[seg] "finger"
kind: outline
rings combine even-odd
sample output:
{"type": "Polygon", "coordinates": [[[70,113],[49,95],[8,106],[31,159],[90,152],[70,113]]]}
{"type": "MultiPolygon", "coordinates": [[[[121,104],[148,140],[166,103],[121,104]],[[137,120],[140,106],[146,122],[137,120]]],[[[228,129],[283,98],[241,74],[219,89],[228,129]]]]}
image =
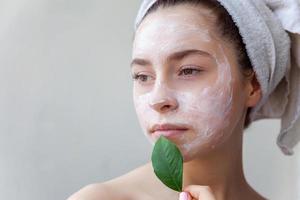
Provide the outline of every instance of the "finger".
{"type": "Polygon", "coordinates": [[[216,200],[216,199],[213,194],[212,190],[207,186],[191,185],[184,188],[185,193],[186,192],[189,192],[192,197],[193,198],[201,200],[216,200]]]}
{"type": "Polygon", "coordinates": [[[188,192],[181,192],[179,198],[179,200],[192,200],[192,199],[188,192]]]}

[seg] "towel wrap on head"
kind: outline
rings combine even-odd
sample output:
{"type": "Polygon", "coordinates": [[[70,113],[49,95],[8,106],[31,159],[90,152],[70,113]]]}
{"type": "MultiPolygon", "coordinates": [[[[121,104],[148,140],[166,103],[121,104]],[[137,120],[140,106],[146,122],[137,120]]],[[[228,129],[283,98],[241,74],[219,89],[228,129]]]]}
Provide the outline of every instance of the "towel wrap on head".
{"type": "MultiPolygon", "coordinates": [[[[281,119],[281,129],[277,139],[277,144],[285,155],[293,155],[293,149],[300,140],[300,0],[217,0],[228,11],[239,30],[241,36],[245,45],[247,53],[258,81],[260,84],[262,92],[262,98],[256,106],[251,110],[250,117],[251,121],[267,118],[277,118],[281,119]]],[[[134,29],[136,30],[147,12],[157,0],[144,0],[141,5],[135,20],[134,29]]]]}

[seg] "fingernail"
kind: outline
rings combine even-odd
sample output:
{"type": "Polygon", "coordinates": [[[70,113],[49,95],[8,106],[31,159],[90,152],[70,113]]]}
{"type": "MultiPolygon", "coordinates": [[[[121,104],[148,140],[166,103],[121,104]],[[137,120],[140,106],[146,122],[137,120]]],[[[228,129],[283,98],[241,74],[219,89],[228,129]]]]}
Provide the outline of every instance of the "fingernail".
{"type": "Polygon", "coordinates": [[[186,192],[181,192],[180,195],[179,200],[188,200],[188,196],[186,192]]]}

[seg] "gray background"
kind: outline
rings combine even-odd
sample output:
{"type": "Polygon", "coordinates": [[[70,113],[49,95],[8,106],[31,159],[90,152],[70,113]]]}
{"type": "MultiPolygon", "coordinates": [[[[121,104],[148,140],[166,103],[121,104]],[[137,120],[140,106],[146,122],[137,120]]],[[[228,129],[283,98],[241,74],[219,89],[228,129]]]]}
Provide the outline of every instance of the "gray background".
{"type": "MultiPolygon", "coordinates": [[[[45,200],[64,199],[87,184],[104,181],[121,175],[147,162],[150,156],[151,146],[141,132],[133,107],[129,65],[131,54],[133,23],[140,1],[64,0],[0,0],[0,199],[11,200],[23,199],[28,200],[45,200]]],[[[298,144],[297,154],[292,157],[283,156],[275,143],[279,127],[278,121],[270,120],[254,124],[245,134],[245,169],[248,180],[262,194],[274,200],[300,200],[300,177],[300,148],[298,144]]]]}

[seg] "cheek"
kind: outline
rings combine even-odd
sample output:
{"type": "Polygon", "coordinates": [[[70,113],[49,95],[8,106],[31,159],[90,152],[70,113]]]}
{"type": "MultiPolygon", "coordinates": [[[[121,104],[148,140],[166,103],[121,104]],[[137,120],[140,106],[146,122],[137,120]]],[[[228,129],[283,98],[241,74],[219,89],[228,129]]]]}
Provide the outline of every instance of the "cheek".
{"type": "Polygon", "coordinates": [[[153,142],[155,141],[152,140],[147,132],[147,128],[149,128],[148,126],[154,123],[155,116],[156,116],[152,109],[150,109],[150,107],[148,103],[150,98],[150,93],[145,94],[141,95],[137,94],[134,89],[134,93],[133,97],[135,110],[138,118],[139,122],[144,134],[153,145],[153,142]]]}
{"type": "Polygon", "coordinates": [[[142,95],[138,95],[134,93],[134,105],[136,113],[138,117],[138,119],[143,121],[144,120],[143,116],[146,116],[142,114],[144,113],[148,113],[147,115],[149,115],[149,110],[146,104],[147,101],[148,103],[149,95],[146,94],[142,95]]]}
{"type": "Polygon", "coordinates": [[[227,117],[232,107],[232,91],[224,89],[225,88],[219,89],[208,89],[203,91],[200,95],[196,96],[192,94],[184,94],[180,99],[182,107],[182,116],[183,114],[190,125],[191,123],[196,131],[195,135],[199,136],[204,136],[209,137],[217,128],[222,128],[226,125],[228,121],[227,117]]]}
{"type": "Polygon", "coordinates": [[[204,91],[197,95],[191,94],[182,94],[180,98],[180,105],[182,105],[181,114],[180,114],[187,123],[193,125],[193,132],[189,134],[185,134],[180,138],[179,143],[182,149],[185,154],[193,154],[193,151],[197,151],[200,149],[196,149],[206,144],[215,145],[222,139],[224,135],[222,131],[229,125],[229,115],[231,111],[232,107],[232,93],[230,89],[229,92],[226,88],[222,88],[216,89],[208,88],[204,90],[204,91]]]}
{"type": "Polygon", "coordinates": [[[181,107],[181,111],[190,114],[193,119],[197,119],[194,117],[198,117],[197,122],[199,118],[200,119],[204,119],[223,120],[226,115],[231,107],[232,97],[232,90],[225,88],[215,88],[207,87],[197,93],[193,92],[194,93],[182,93],[178,98],[180,102],[181,107]]]}

